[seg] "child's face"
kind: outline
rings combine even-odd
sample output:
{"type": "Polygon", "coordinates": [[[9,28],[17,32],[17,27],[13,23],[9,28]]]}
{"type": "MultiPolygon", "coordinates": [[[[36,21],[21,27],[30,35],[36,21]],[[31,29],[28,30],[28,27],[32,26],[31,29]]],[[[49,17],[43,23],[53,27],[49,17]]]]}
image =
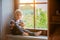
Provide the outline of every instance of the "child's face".
{"type": "Polygon", "coordinates": [[[20,12],[16,12],[14,15],[15,20],[21,19],[22,16],[20,12]]]}
{"type": "Polygon", "coordinates": [[[15,25],[16,24],[12,23],[11,26],[14,27],[15,25]]]}

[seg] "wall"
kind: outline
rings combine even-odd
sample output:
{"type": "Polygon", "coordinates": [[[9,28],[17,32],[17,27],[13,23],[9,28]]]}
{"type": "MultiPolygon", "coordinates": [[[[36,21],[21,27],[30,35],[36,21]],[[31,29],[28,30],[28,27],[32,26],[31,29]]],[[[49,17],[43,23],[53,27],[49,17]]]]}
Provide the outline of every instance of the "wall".
{"type": "Polygon", "coordinates": [[[49,13],[48,11],[49,16],[48,14],[49,18],[49,40],[60,40],[60,30],[59,32],[60,28],[60,13],[57,12],[58,10],[60,12],[60,7],[59,3],[60,5],[60,0],[49,0],[48,5],[49,5],[48,8],[49,13]]]}
{"type": "Polygon", "coordinates": [[[13,13],[14,5],[13,6],[14,1],[13,3],[14,0],[2,0],[2,27],[1,28],[2,32],[1,33],[3,34],[1,34],[3,38],[2,40],[4,39],[6,26],[9,22],[11,18],[10,18],[13,13]]]}
{"type": "Polygon", "coordinates": [[[0,40],[1,38],[1,27],[2,15],[2,0],[0,0],[0,40]]]}

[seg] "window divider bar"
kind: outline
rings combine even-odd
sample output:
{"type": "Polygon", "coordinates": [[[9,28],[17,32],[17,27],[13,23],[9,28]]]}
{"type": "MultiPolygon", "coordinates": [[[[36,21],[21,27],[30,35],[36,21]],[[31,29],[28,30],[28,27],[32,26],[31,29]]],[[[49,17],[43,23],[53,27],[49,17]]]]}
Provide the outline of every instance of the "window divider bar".
{"type": "Polygon", "coordinates": [[[36,23],[35,18],[35,0],[34,1],[34,32],[35,30],[35,21],[36,23]]]}
{"type": "Polygon", "coordinates": [[[38,2],[36,3],[18,3],[21,4],[47,4],[49,2],[38,2]]]}

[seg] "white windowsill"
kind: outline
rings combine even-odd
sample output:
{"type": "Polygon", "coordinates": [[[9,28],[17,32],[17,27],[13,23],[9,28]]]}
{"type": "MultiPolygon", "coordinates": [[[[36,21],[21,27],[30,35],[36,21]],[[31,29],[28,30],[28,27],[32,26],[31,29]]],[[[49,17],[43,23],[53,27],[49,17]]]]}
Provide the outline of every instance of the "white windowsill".
{"type": "Polygon", "coordinates": [[[46,36],[26,36],[14,35],[6,35],[7,37],[14,38],[20,38],[18,39],[22,38],[23,40],[23,38],[28,39],[39,39],[48,40],[48,37],[46,36]]]}

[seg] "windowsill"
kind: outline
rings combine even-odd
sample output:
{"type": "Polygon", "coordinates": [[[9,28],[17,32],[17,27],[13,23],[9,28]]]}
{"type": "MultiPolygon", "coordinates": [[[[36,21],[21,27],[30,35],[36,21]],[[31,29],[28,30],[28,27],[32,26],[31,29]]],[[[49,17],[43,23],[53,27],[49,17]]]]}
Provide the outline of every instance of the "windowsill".
{"type": "MultiPolygon", "coordinates": [[[[49,30],[46,28],[35,28],[35,30],[49,30]]],[[[34,28],[25,28],[27,29],[34,30],[34,28]]]]}
{"type": "Polygon", "coordinates": [[[48,38],[48,36],[26,36],[14,35],[6,35],[7,37],[11,38],[15,38],[19,39],[17,38],[22,39],[20,38],[25,39],[40,39],[47,40],[48,38]]]}

